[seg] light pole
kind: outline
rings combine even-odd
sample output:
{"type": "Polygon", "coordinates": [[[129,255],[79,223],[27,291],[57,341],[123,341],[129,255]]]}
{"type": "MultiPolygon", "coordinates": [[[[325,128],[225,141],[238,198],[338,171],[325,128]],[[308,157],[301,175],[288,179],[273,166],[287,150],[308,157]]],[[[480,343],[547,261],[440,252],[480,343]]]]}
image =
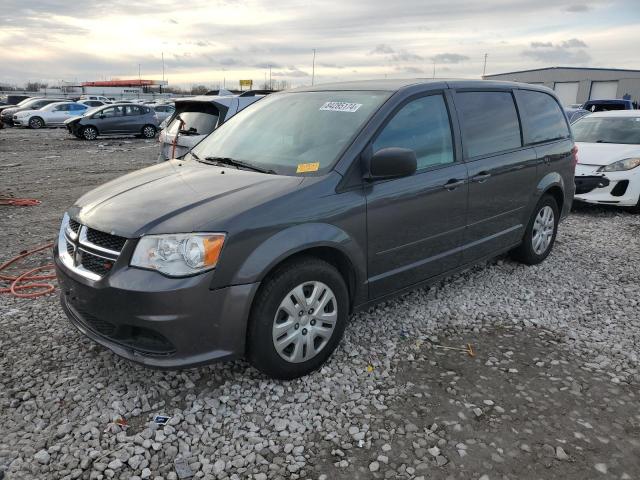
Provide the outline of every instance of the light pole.
{"type": "Polygon", "coordinates": [[[486,67],[488,54],[486,52],[484,55],[483,76],[483,80],[486,73],[486,67]]]}
{"type": "Polygon", "coordinates": [[[315,75],[315,64],[316,50],[314,47],[313,51],[313,55],[312,72],[312,86],[314,85],[315,75]]]}

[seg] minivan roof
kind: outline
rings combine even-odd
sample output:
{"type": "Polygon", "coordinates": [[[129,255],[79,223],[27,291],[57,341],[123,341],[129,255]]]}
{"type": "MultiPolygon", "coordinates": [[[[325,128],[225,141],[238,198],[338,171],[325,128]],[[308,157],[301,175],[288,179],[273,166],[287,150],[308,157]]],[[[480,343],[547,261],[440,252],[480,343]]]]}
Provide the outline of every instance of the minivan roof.
{"type": "Polygon", "coordinates": [[[441,88],[525,88],[533,90],[548,91],[552,91],[548,88],[524,83],[501,81],[483,80],[439,79],[384,79],[380,80],[372,80],[341,82],[322,84],[313,86],[301,87],[289,90],[291,92],[314,91],[329,91],[352,90],[356,91],[360,90],[367,91],[398,91],[408,87],[412,87],[420,85],[428,86],[434,89],[441,88]]]}

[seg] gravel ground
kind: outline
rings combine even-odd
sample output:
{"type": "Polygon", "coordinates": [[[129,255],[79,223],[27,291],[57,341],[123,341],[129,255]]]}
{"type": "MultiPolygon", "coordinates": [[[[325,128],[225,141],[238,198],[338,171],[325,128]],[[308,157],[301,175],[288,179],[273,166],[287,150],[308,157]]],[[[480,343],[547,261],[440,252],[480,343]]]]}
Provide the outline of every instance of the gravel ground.
{"type": "MultiPolygon", "coordinates": [[[[151,371],[122,360],[83,337],[69,325],[54,295],[28,300],[0,297],[0,478],[120,478],[345,479],[395,478],[434,479],[640,479],[640,331],[638,266],[640,262],[640,217],[617,210],[581,207],[562,224],[554,252],[544,264],[531,268],[501,258],[353,317],[341,346],[321,371],[290,383],[269,380],[241,361],[176,372],[151,371]],[[472,343],[476,357],[440,346],[460,347],[472,343]],[[166,426],[157,426],[152,420],[157,413],[171,417],[166,426]],[[125,418],[129,427],[118,426],[118,418],[125,418]]],[[[42,199],[38,207],[0,207],[2,259],[55,238],[62,212],[84,191],[111,178],[156,161],[157,143],[134,139],[109,139],[91,143],[70,139],[60,130],[33,131],[8,129],[0,131],[0,193],[42,199]]]]}

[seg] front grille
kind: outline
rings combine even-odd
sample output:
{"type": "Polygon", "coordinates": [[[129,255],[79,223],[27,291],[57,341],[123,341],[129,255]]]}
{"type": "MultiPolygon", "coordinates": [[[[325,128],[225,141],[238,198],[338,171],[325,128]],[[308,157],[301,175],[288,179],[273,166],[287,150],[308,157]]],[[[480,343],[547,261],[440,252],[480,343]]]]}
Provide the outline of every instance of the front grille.
{"type": "Polygon", "coordinates": [[[81,250],[79,253],[79,264],[87,270],[96,274],[102,277],[109,273],[109,272],[113,266],[114,261],[107,259],[101,257],[85,251],[81,250]]]}
{"type": "Polygon", "coordinates": [[[72,257],[73,257],[74,252],[74,248],[72,243],[66,242],[66,250],[68,254],[72,257]]]}
{"type": "Polygon", "coordinates": [[[87,227],[86,237],[89,242],[100,247],[119,252],[122,250],[127,239],[124,237],[113,235],[103,232],[87,227]]]}
{"type": "Polygon", "coordinates": [[[70,219],[69,222],[69,226],[70,230],[74,232],[76,235],[78,232],[80,227],[80,223],[74,220],[70,219]]]}

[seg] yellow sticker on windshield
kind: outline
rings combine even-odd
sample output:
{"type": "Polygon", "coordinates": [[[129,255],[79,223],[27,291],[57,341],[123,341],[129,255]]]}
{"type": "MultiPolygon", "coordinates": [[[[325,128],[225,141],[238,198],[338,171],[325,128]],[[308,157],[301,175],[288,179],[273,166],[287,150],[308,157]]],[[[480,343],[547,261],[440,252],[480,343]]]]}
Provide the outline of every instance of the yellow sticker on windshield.
{"type": "Polygon", "coordinates": [[[319,162],[314,162],[316,163],[306,163],[298,164],[297,167],[296,173],[302,173],[313,172],[318,171],[319,167],[319,162]]]}

